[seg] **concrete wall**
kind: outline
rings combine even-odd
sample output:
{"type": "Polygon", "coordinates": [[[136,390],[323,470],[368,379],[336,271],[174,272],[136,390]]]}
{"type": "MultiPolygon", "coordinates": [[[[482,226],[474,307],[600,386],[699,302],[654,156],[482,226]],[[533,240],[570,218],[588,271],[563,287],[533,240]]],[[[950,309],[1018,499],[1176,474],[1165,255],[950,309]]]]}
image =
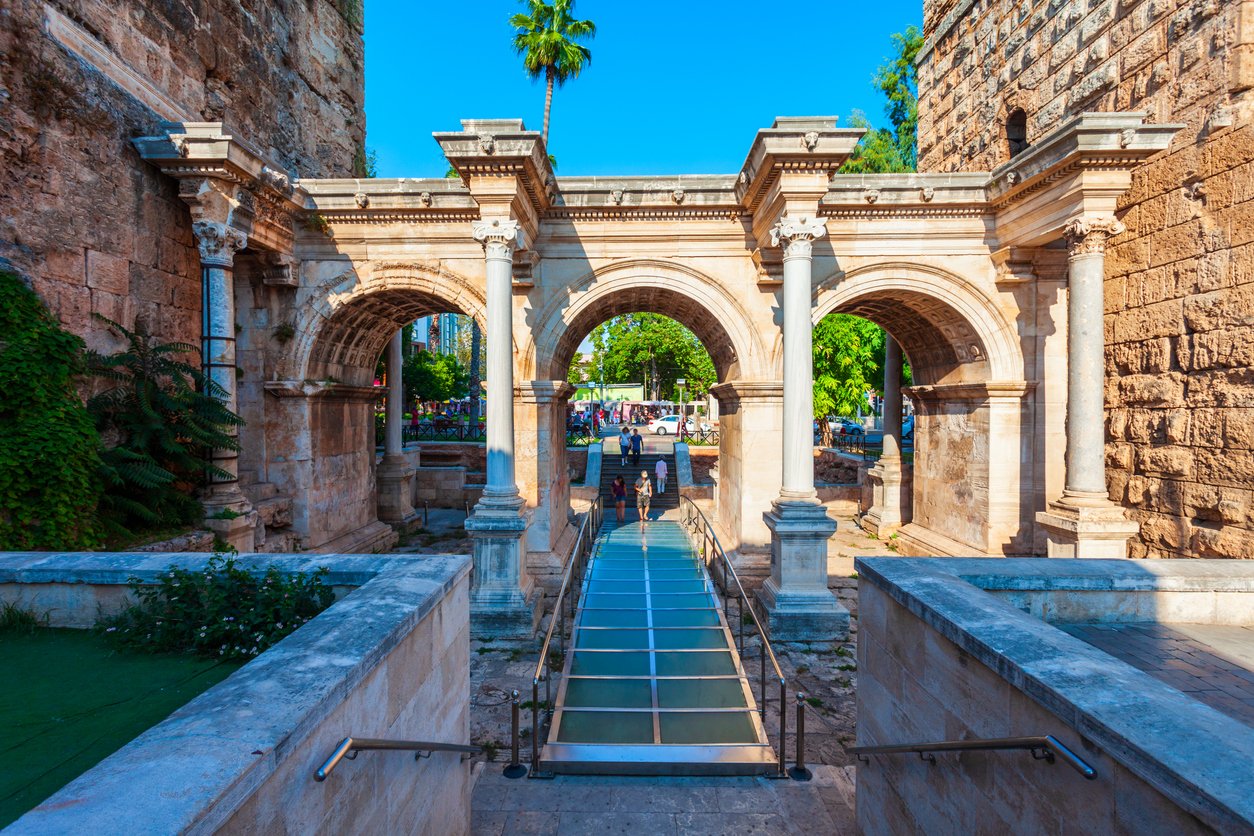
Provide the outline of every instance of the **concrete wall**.
{"type": "MultiPolygon", "coordinates": [[[[1096,780],[1087,780],[1063,763],[1046,764],[1021,751],[937,754],[934,766],[913,755],[874,755],[857,770],[857,814],[861,833],[954,832],[1060,833],[1065,832],[1248,832],[1254,825],[1254,809],[1244,772],[1230,767],[1254,755],[1254,741],[1243,724],[1056,629],[983,590],[1097,588],[1123,585],[1198,587],[1200,577],[1171,578],[1171,569],[1121,561],[858,559],[859,605],[857,744],[870,745],[1053,734],[1097,770],[1096,780]]],[[[1254,574],[1239,581],[1254,590],[1254,574]]]]}
{"type": "Polygon", "coordinates": [[[1183,124],[1168,150],[1135,172],[1131,189],[1120,198],[1118,214],[1128,230],[1113,240],[1107,256],[1106,310],[1108,441],[1108,483],[1112,500],[1124,504],[1142,529],[1131,545],[1131,557],[1249,557],[1254,547],[1254,362],[1254,326],[1243,313],[1254,296],[1254,192],[1245,186],[1254,174],[1254,6],[1247,0],[1034,0],[1028,3],[928,0],[924,3],[926,44],[919,65],[919,168],[925,172],[994,168],[1010,158],[1003,125],[1013,107],[1026,111],[1029,143],[1081,111],[1147,111],[1154,122],[1183,124]]]}
{"type": "Polygon", "coordinates": [[[141,161],[130,138],[153,133],[162,120],[226,121],[252,145],[302,176],[350,175],[354,153],[364,143],[364,64],[360,22],[352,4],[323,0],[275,2],[271,0],[52,0],[11,0],[0,17],[0,87],[6,91],[0,109],[0,252],[33,279],[34,288],[67,328],[86,337],[91,347],[110,351],[118,344],[90,314],[98,312],[129,327],[139,319],[164,340],[198,343],[200,331],[199,265],[188,213],[175,184],[141,161]]]}
{"type": "MultiPolygon", "coordinates": [[[[457,754],[438,753],[417,762],[406,752],[366,752],[340,764],[324,784],[313,781],[313,772],[344,736],[469,742],[469,559],[463,556],[431,557],[420,561],[356,556],[321,556],[339,580],[365,583],[304,627],[74,781],[15,823],[8,833],[112,832],[142,811],[141,830],[170,833],[468,833],[472,772],[457,754]]],[[[0,582],[17,574],[48,580],[57,571],[66,586],[75,576],[123,589],[128,564],[139,562],[148,573],[172,562],[193,566],[189,555],[68,555],[77,570],[51,569],[26,557],[0,555],[0,582]]],[[[309,556],[278,556],[254,563],[276,562],[287,568],[315,562],[309,556]]]]}

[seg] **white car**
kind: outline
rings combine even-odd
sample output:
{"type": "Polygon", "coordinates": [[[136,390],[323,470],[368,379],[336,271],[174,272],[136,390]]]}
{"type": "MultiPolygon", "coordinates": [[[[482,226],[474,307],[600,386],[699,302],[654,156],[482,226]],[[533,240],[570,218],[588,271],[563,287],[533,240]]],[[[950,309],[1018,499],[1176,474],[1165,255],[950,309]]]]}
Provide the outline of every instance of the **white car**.
{"type": "MultiPolygon", "coordinates": [[[[649,422],[647,430],[658,435],[673,435],[678,433],[680,419],[678,415],[668,415],[649,422]]],[[[698,426],[694,419],[688,418],[686,424],[686,432],[691,433],[697,432],[698,426]]],[[[702,422],[700,430],[707,431],[713,428],[710,424],[702,422]]]]}

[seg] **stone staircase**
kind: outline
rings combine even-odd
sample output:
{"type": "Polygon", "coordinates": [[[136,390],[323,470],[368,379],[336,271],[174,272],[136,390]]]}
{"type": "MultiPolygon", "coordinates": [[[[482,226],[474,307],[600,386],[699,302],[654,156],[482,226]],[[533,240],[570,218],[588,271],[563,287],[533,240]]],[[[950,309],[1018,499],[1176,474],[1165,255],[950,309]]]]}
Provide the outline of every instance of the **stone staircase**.
{"type": "Polygon", "coordinates": [[[627,503],[629,511],[635,507],[634,484],[642,469],[647,471],[655,489],[650,509],[654,514],[679,508],[679,495],[675,456],[673,452],[659,453],[642,452],[639,465],[632,465],[629,458],[627,467],[622,466],[616,438],[606,438],[601,466],[600,495],[606,504],[607,513],[612,512],[611,484],[616,476],[622,475],[627,485],[627,503]],[[667,460],[668,476],[665,492],[659,492],[655,472],[656,463],[659,458],[667,460]]]}
{"type": "Polygon", "coordinates": [[[256,477],[250,472],[240,472],[240,488],[251,503],[257,516],[255,547],[257,552],[275,553],[296,551],[295,535],[291,530],[293,507],[293,497],[279,493],[278,486],[272,483],[251,481],[256,477]]]}

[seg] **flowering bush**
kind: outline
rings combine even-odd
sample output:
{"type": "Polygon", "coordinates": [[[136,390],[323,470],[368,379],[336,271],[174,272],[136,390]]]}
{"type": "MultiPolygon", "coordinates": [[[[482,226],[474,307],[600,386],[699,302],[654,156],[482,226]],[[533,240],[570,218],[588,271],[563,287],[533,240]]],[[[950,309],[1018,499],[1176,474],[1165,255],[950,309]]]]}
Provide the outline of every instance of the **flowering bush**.
{"type": "Polygon", "coordinates": [[[322,581],[328,570],[324,567],[311,574],[284,575],[272,566],[263,575],[239,567],[235,558],[216,554],[200,572],[175,566],[160,575],[155,585],[132,577],[129,586],[139,601],[116,615],[102,619],[96,629],[120,646],[156,652],[192,652],[221,659],[244,660],[253,658],[303,625],[332,603],[333,591],[322,581]]]}

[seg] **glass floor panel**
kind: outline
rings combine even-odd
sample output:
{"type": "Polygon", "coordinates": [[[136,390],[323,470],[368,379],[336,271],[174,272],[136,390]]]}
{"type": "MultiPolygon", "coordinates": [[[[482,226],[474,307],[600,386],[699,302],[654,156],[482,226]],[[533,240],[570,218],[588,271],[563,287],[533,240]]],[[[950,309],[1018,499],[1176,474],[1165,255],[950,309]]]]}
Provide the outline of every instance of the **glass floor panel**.
{"type": "Polygon", "coordinates": [[[660,652],[655,654],[656,676],[704,676],[737,675],[737,669],[731,653],[726,651],[719,652],[698,651],[694,652],[660,652]]]}
{"type": "Polygon", "coordinates": [[[646,652],[635,653],[629,652],[605,653],[576,651],[573,655],[570,672],[571,676],[650,676],[650,654],[646,652]]]}
{"type": "Polygon", "coordinates": [[[655,608],[672,609],[711,608],[714,606],[713,598],[709,593],[701,594],[682,594],[650,593],[651,606],[655,608]]]}
{"type": "Polygon", "coordinates": [[[646,590],[646,583],[643,578],[638,580],[630,580],[618,579],[608,580],[594,579],[589,583],[588,592],[593,594],[600,593],[626,593],[643,594],[646,590]]]}
{"type": "MultiPolygon", "coordinates": [[[[576,678],[568,682],[564,700],[564,708],[592,707],[625,708],[652,708],[652,693],[651,680],[580,679],[576,678]]],[[[723,707],[710,705],[700,707],[723,707]]]]}
{"type": "Polygon", "coordinates": [[[603,608],[620,609],[628,608],[643,609],[647,608],[647,596],[643,595],[611,594],[589,594],[583,597],[582,606],[586,608],[597,609],[603,608]]]}
{"type": "Polygon", "coordinates": [[[638,629],[596,629],[592,630],[579,630],[576,635],[576,645],[577,649],[630,650],[648,650],[650,646],[650,631],[638,629]]]}
{"type": "Polygon", "coordinates": [[[647,628],[649,616],[647,610],[583,610],[579,620],[579,625],[587,627],[615,627],[631,629],[642,628],[647,628]]]}
{"type": "Polygon", "coordinates": [[[759,740],[748,711],[742,712],[681,712],[659,712],[661,741],[665,744],[716,744],[755,743],[759,740]]]}
{"type": "Polygon", "coordinates": [[[653,594],[668,593],[693,593],[698,594],[708,592],[704,580],[693,579],[689,580],[668,580],[658,579],[650,575],[649,591],[653,594]]]}
{"type": "Polygon", "coordinates": [[[747,707],[743,684],[740,679],[686,679],[672,680],[662,679],[657,681],[658,704],[660,708],[743,708],[747,707]]]}
{"type": "Polygon", "coordinates": [[[563,710],[556,741],[566,743],[597,743],[650,744],[654,742],[653,725],[653,712],[619,712],[563,710]]]}
{"type": "Polygon", "coordinates": [[[714,627],[719,626],[718,612],[713,609],[700,609],[696,610],[653,610],[652,615],[653,626],[658,628],[681,627],[714,627]]]}
{"type": "Polygon", "coordinates": [[[723,631],[719,629],[661,629],[653,631],[653,646],[659,650],[701,650],[727,648],[727,643],[723,631]]]}

